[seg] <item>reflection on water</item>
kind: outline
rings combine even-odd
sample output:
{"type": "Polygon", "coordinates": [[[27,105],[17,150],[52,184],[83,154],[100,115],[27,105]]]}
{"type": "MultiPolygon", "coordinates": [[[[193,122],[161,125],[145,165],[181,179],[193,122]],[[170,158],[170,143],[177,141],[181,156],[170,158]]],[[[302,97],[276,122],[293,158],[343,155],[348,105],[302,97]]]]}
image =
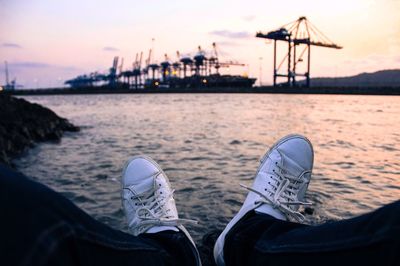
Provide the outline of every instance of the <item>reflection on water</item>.
{"type": "Polygon", "coordinates": [[[383,96],[358,96],[233,94],[159,94],[155,95],[106,95],[25,97],[29,100],[45,105],[83,128],[81,132],[66,135],[59,144],[44,143],[29,151],[27,155],[15,162],[20,170],[59,191],[96,218],[116,228],[126,229],[120,205],[119,192],[119,181],[122,165],[129,156],[140,154],[149,154],[164,168],[176,190],[175,197],[181,217],[199,220],[199,225],[188,227],[197,241],[207,231],[217,228],[222,228],[239,209],[247,191],[239,188],[239,183],[251,184],[259,159],[271,144],[280,137],[290,133],[304,134],[313,142],[315,151],[315,167],[307,199],[315,203],[312,219],[316,223],[328,219],[346,218],[369,211],[399,198],[400,192],[400,116],[400,98],[383,96]]]}

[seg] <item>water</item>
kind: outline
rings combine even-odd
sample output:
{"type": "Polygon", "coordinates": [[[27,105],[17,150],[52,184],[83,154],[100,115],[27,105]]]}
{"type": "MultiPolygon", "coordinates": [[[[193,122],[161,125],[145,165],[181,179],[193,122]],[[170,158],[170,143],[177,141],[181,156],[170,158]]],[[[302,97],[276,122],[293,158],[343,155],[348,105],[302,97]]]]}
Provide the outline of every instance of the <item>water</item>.
{"type": "Polygon", "coordinates": [[[247,192],[239,187],[239,182],[250,186],[258,164],[258,160],[275,140],[287,134],[296,132],[308,136],[314,145],[315,157],[313,176],[307,197],[314,205],[314,214],[308,217],[315,223],[352,217],[369,211],[400,198],[400,98],[384,96],[275,95],[263,94],[156,94],[152,95],[105,95],[47,96],[23,97],[48,107],[82,128],[80,133],[67,133],[60,143],[42,143],[14,162],[20,170],[60,192],[97,219],[119,229],[127,230],[120,206],[120,173],[124,162],[130,155],[147,154],[159,162],[169,177],[174,188],[177,205],[181,217],[199,220],[199,224],[188,228],[198,243],[206,232],[222,228],[238,210],[247,192]]]}

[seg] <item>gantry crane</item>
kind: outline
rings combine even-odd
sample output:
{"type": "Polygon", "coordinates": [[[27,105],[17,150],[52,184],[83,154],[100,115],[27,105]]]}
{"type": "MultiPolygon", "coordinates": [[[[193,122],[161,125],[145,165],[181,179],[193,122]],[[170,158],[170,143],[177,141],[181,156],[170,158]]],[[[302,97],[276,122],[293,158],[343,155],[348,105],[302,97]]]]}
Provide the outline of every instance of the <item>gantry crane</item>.
{"type": "Polygon", "coordinates": [[[142,71],[141,67],[142,63],[143,53],[142,51],[140,54],[140,57],[138,53],[136,53],[136,55],[135,60],[133,64],[133,66],[132,75],[134,76],[135,88],[136,89],[138,89],[140,87],[141,83],[141,79],[142,71]]]}
{"type": "MultiPolygon", "coordinates": [[[[4,62],[5,66],[5,78],[6,83],[3,87],[4,90],[14,90],[16,87],[16,78],[12,79],[14,80],[9,81],[9,75],[8,66],[8,62],[6,61],[4,62]]],[[[0,87],[1,89],[1,85],[0,87]]]]}
{"type": "Polygon", "coordinates": [[[231,61],[220,62],[219,59],[218,55],[219,55],[216,43],[214,41],[212,44],[213,49],[213,53],[209,59],[209,65],[210,69],[209,72],[211,75],[211,68],[213,65],[216,71],[215,75],[216,74],[219,75],[219,69],[222,68],[228,68],[231,66],[245,66],[245,64],[237,62],[238,61],[229,60],[231,61]]]}
{"type": "Polygon", "coordinates": [[[191,57],[187,56],[182,57],[179,55],[180,60],[179,60],[183,65],[183,78],[186,78],[187,76],[187,71],[189,68],[189,72],[191,70],[194,62],[191,57]]]}
{"type": "Polygon", "coordinates": [[[112,88],[113,87],[116,85],[117,81],[117,72],[119,56],[115,56],[113,60],[113,64],[111,68],[109,70],[109,74],[108,76],[109,84],[112,88]]]}
{"type": "Polygon", "coordinates": [[[179,77],[180,79],[181,73],[181,65],[180,58],[181,60],[180,52],[178,51],[176,51],[177,60],[176,61],[172,63],[172,69],[173,67],[172,75],[174,78],[179,77]]]}
{"type": "Polygon", "coordinates": [[[205,55],[205,50],[204,52],[199,44],[198,49],[198,53],[193,57],[194,61],[195,69],[195,75],[198,76],[204,76],[207,74],[207,70],[206,61],[208,60],[205,55]]]}
{"type": "Polygon", "coordinates": [[[300,17],[300,18],[279,28],[278,30],[271,31],[265,34],[262,32],[257,32],[256,37],[261,38],[269,39],[274,41],[274,66],[273,85],[276,86],[278,77],[283,77],[287,78],[287,85],[292,86],[296,86],[296,76],[302,76],[306,78],[306,86],[310,87],[310,70],[311,50],[311,46],[315,46],[338,49],[344,48],[334,43],[319,30],[305,17],[300,17]],[[277,41],[288,42],[288,52],[279,65],[276,64],[277,58],[277,41]],[[307,50],[307,72],[301,74],[296,72],[296,67],[299,62],[303,62],[303,56],[307,50]],[[287,73],[280,73],[279,70],[285,61],[287,61],[287,73]],[[304,44],[305,45],[305,47],[302,51],[298,57],[296,47],[304,44]]]}
{"type": "Polygon", "coordinates": [[[170,60],[167,54],[164,54],[165,61],[164,59],[164,61],[160,63],[162,75],[162,79],[164,83],[168,78],[169,78],[171,73],[170,68],[171,65],[170,60]]]}
{"type": "Polygon", "coordinates": [[[149,69],[152,71],[151,80],[154,82],[156,79],[156,71],[161,67],[158,64],[154,63],[151,62],[152,57],[153,49],[150,49],[149,54],[149,56],[147,62],[148,63],[147,66],[147,74],[149,69]]]}

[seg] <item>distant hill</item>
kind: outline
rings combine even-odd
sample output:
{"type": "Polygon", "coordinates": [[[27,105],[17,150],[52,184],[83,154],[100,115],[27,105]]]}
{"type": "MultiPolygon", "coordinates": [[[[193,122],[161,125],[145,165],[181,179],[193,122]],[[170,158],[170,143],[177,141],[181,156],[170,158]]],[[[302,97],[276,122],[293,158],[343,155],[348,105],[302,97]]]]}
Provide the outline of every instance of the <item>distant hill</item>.
{"type": "MultiPolygon", "coordinates": [[[[384,70],[371,73],[363,73],[353,76],[346,77],[328,78],[311,78],[311,86],[314,87],[400,87],[400,69],[396,69],[394,70],[384,70]]],[[[300,81],[299,84],[304,84],[304,81],[300,81]]]]}

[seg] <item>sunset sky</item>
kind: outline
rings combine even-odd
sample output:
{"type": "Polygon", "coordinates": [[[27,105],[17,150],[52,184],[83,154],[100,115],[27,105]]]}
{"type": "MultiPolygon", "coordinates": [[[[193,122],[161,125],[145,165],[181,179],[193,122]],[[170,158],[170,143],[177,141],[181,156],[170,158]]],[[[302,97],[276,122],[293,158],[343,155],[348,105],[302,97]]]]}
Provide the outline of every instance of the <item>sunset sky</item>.
{"type": "Polygon", "coordinates": [[[338,0],[332,1],[310,0],[282,0],[278,1],[256,0],[241,1],[237,0],[172,1],[150,0],[146,1],[128,0],[28,0],[0,0],[0,84],[5,84],[4,69],[4,61],[8,60],[11,79],[17,77],[17,83],[27,87],[53,87],[62,85],[65,80],[80,74],[96,71],[106,71],[111,65],[114,56],[125,57],[125,67],[131,66],[137,52],[143,51],[146,58],[154,37],[155,58],[159,63],[166,52],[172,60],[176,60],[176,51],[186,54],[194,55],[199,44],[206,50],[211,50],[212,41],[217,43],[222,61],[235,60],[247,64],[249,67],[236,67],[224,72],[234,74],[241,74],[245,72],[254,77],[259,78],[262,63],[262,82],[269,85],[272,81],[272,44],[254,37],[256,32],[273,30],[304,15],[335,43],[345,47],[341,50],[313,47],[312,53],[311,76],[344,76],[384,69],[400,68],[400,0],[338,0]]]}

